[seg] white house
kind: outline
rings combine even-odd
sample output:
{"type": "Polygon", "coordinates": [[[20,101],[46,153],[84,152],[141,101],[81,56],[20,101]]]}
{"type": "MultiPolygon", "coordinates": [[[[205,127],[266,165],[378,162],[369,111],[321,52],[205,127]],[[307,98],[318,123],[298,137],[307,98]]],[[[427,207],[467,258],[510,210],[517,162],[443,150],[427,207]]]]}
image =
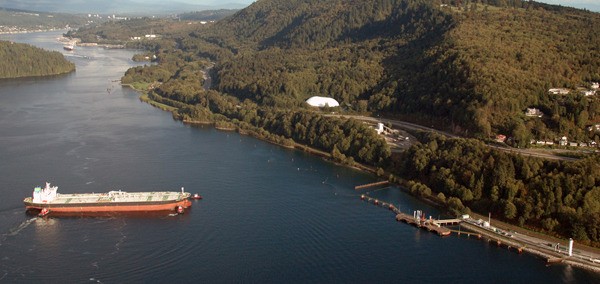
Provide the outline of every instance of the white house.
{"type": "Polygon", "coordinates": [[[582,90],[581,93],[582,94],[585,96],[591,96],[595,95],[596,91],[594,90],[582,90]]]}
{"type": "Polygon", "coordinates": [[[593,132],[599,132],[600,130],[600,124],[594,124],[596,125],[589,126],[587,129],[588,131],[593,132]]]}
{"type": "Polygon", "coordinates": [[[570,90],[563,88],[552,88],[547,91],[550,93],[556,95],[564,95],[569,94],[570,90]]]}
{"type": "Polygon", "coordinates": [[[339,104],[335,99],[327,97],[313,96],[306,101],[310,106],[317,107],[335,107],[339,106],[339,104]]]}
{"type": "Polygon", "coordinates": [[[525,115],[529,117],[542,117],[543,115],[543,114],[539,109],[535,108],[527,108],[525,115]]]}
{"type": "Polygon", "coordinates": [[[566,136],[563,136],[559,141],[559,145],[561,146],[565,146],[568,145],[568,140],[566,136]]]}

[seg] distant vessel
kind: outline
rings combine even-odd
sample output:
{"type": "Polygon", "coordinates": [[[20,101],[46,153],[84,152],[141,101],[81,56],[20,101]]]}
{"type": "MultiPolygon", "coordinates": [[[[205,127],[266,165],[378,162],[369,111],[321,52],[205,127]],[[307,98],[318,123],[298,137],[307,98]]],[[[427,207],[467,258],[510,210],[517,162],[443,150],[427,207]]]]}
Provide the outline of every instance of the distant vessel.
{"type": "Polygon", "coordinates": [[[68,45],[64,45],[63,48],[68,51],[73,51],[74,49],[74,45],[72,44],[66,44],[68,45]]]}
{"type": "Polygon", "coordinates": [[[135,192],[113,191],[104,193],[62,194],[57,193],[58,186],[51,186],[50,183],[46,183],[46,188],[36,187],[33,192],[33,196],[24,199],[25,208],[29,211],[40,211],[40,215],[46,215],[54,212],[63,214],[126,212],[174,211],[182,214],[184,210],[191,206],[190,193],[184,192],[183,187],[181,192],[135,192]]]}

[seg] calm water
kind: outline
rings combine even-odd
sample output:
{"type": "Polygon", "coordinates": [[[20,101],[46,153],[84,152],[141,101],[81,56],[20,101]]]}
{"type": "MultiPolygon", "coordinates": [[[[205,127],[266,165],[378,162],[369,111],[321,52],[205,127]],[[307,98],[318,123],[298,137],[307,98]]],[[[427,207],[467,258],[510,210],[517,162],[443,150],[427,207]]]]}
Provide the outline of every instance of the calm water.
{"type": "MultiPolygon", "coordinates": [[[[376,180],[372,176],[337,166],[297,151],[288,150],[234,133],[220,132],[210,128],[192,128],[173,120],[170,115],[139,101],[136,94],[114,82],[132,65],[131,51],[80,47],[67,55],[77,66],[77,73],[53,78],[0,81],[0,269],[0,282],[88,282],[111,283],[117,282],[272,283],[442,283],[520,283],[600,282],[599,275],[566,266],[546,267],[543,260],[526,254],[522,255],[473,239],[453,237],[442,238],[397,222],[389,211],[361,202],[352,186],[376,180]],[[34,218],[25,214],[21,199],[30,195],[33,187],[49,181],[59,186],[59,192],[102,192],[114,189],[131,191],[176,190],[183,186],[187,191],[201,193],[204,197],[182,216],[164,216],[97,218],[34,218]]],[[[404,211],[423,209],[435,216],[439,212],[393,188],[369,193],[397,204],[404,211]]],[[[62,51],[62,45],[56,41],[59,32],[0,37],[62,51]]]]}

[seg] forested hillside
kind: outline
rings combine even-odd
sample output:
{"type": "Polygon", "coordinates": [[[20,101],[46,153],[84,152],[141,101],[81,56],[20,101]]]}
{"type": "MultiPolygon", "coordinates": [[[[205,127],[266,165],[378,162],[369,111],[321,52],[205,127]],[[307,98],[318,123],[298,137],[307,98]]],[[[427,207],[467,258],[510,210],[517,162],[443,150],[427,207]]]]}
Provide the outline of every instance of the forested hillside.
{"type": "Polygon", "coordinates": [[[49,51],[29,45],[5,41],[0,41],[0,58],[2,58],[2,63],[0,66],[0,78],[11,78],[35,76],[43,76],[67,73],[71,72],[75,70],[75,65],[69,61],[65,59],[63,55],[59,52],[53,51],[49,51]]]}
{"type": "Polygon", "coordinates": [[[371,109],[380,109],[387,105],[373,93],[382,82],[387,68],[386,63],[390,57],[395,56],[399,47],[423,49],[437,41],[452,24],[452,18],[444,12],[434,9],[424,1],[400,1],[392,0],[370,1],[298,1],[260,1],[243,10],[232,17],[218,23],[213,29],[192,34],[197,38],[185,42],[184,48],[205,50],[210,51],[210,47],[203,48],[207,43],[231,52],[232,56],[219,62],[216,68],[218,89],[242,97],[247,97],[262,103],[278,106],[297,105],[310,96],[317,95],[332,96],[351,108],[356,108],[359,100],[368,101],[371,97],[371,109]]]}
{"type": "Polygon", "coordinates": [[[502,219],[527,227],[540,229],[548,233],[570,237],[587,244],[600,245],[600,169],[598,156],[571,163],[534,159],[492,150],[481,142],[476,140],[450,139],[435,135],[427,135],[421,139],[423,143],[415,146],[398,158],[393,171],[406,178],[415,181],[410,183],[409,189],[412,193],[423,196],[437,195],[439,200],[448,204],[451,209],[457,212],[464,212],[465,206],[479,213],[491,212],[495,218],[502,219]]]}
{"type": "Polygon", "coordinates": [[[392,155],[388,145],[370,128],[363,124],[324,116],[314,109],[307,110],[302,101],[313,95],[330,96],[341,102],[341,107],[320,112],[372,112],[440,126],[464,134],[485,138],[500,133],[512,136],[515,145],[525,146],[529,138],[552,139],[560,134],[579,139],[592,138],[584,129],[589,124],[598,122],[600,104],[596,96],[582,96],[579,87],[589,89],[591,82],[600,82],[598,31],[600,27],[600,15],[590,12],[518,0],[458,1],[393,0],[354,1],[339,0],[262,0],[212,26],[178,31],[153,47],[159,65],[131,68],[121,80],[148,90],[147,100],[174,113],[175,117],[192,123],[211,122],[287,146],[306,144],[329,154],[337,162],[353,165],[357,161],[372,166],[380,176],[386,174],[391,181],[404,180],[412,192],[442,202],[458,213],[472,209],[481,213],[492,212],[504,220],[600,246],[600,207],[596,202],[600,186],[598,158],[592,155],[579,162],[550,162],[496,151],[475,140],[453,139],[422,135],[421,142],[402,154],[392,155]],[[209,68],[214,80],[211,90],[204,90],[202,77],[209,68]],[[525,117],[526,108],[540,108],[544,116],[525,117]],[[569,94],[553,95],[547,91],[555,87],[569,88],[569,94]]]}
{"type": "Polygon", "coordinates": [[[586,125],[596,121],[600,105],[595,97],[582,99],[576,87],[589,87],[591,82],[600,81],[600,36],[600,14],[525,1],[453,1],[390,0],[350,1],[269,0],[257,2],[207,30],[198,30],[182,40],[184,50],[194,51],[219,60],[216,68],[217,88],[221,91],[269,105],[282,106],[299,105],[301,101],[313,95],[333,96],[349,109],[363,111],[366,101],[369,110],[435,123],[458,132],[485,137],[499,133],[518,136],[517,141],[524,143],[534,136],[551,139],[564,135],[584,139],[587,134],[583,130],[586,125]],[[523,115],[527,107],[541,108],[546,116],[538,121],[528,119],[523,115]],[[549,96],[548,88],[565,87],[573,90],[568,96],[549,96]]]}
{"type": "Polygon", "coordinates": [[[80,26],[86,24],[88,20],[86,17],[80,15],[76,15],[61,13],[56,13],[38,12],[4,8],[0,6],[0,32],[12,32],[24,30],[30,30],[63,29],[66,27],[80,26]]]}
{"type": "MultiPolygon", "coordinates": [[[[460,19],[454,29],[447,33],[444,43],[431,52],[436,60],[431,66],[431,77],[444,78],[432,91],[433,97],[426,100],[436,99],[443,102],[467,99],[465,108],[469,110],[468,117],[463,117],[455,110],[454,114],[465,125],[472,121],[476,130],[487,136],[494,133],[501,133],[513,136],[525,146],[531,138],[551,140],[564,135],[581,141],[585,139],[584,126],[599,121],[600,107],[597,96],[584,97],[578,87],[589,89],[592,82],[600,82],[600,14],[573,9],[531,4],[523,1],[520,6],[503,8],[472,5],[460,12],[454,12],[460,19]],[[528,107],[541,109],[545,116],[541,119],[526,118],[523,114],[528,107]],[[552,95],[547,91],[551,88],[566,88],[572,91],[567,95],[552,95]],[[520,129],[529,129],[532,136],[516,133],[520,129]]],[[[424,86],[423,91],[432,87],[424,86]]]]}
{"type": "Polygon", "coordinates": [[[173,33],[181,29],[181,24],[175,27],[174,28],[170,19],[155,19],[144,17],[146,18],[137,18],[126,20],[111,21],[104,23],[101,25],[92,25],[81,28],[77,30],[69,30],[64,36],[75,38],[80,38],[82,42],[88,42],[114,44],[121,44],[127,41],[130,41],[132,37],[138,37],[145,38],[145,35],[154,34],[161,37],[167,33],[173,33]]]}
{"type": "Polygon", "coordinates": [[[64,35],[73,38],[79,38],[82,42],[89,43],[89,42],[107,44],[123,44],[132,47],[154,47],[172,44],[176,39],[180,39],[191,32],[212,27],[212,22],[222,19],[235,13],[238,10],[225,10],[207,10],[196,12],[183,13],[174,17],[155,18],[145,17],[122,20],[115,20],[97,24],[91,24],[76,30],[70,30],[64,35]],[[144,36],[153,34],[157,37],[147,38],[144,36]]]}
{"type": "Polygon", "coordinates": [[[178,17],[180,20],[189,21],[216,21],[232,15],[239,10],[229,9],[222,9],[218,10],[206,10],[179,14],[178,17]]]}

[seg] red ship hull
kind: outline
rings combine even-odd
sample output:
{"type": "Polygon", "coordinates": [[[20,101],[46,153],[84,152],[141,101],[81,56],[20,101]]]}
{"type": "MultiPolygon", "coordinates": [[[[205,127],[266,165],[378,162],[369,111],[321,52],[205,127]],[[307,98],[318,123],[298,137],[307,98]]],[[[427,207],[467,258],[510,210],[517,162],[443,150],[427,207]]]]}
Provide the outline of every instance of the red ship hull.
{"type": "Polygon", "coordinates": [[[88,213],[111,212],[137,212],[160,211],[176,211],[179,206],[183,207],[185,210],[191,206],[191,201],[186,199],[184,200],[161,203],[154,202],[152,203],[145,203],[141,202],[137,203],[97,203],[75,204],[37,204],[29,202],[25,202],[26,210],[40,210],[47,209],[54,213],[88,213]]]}

